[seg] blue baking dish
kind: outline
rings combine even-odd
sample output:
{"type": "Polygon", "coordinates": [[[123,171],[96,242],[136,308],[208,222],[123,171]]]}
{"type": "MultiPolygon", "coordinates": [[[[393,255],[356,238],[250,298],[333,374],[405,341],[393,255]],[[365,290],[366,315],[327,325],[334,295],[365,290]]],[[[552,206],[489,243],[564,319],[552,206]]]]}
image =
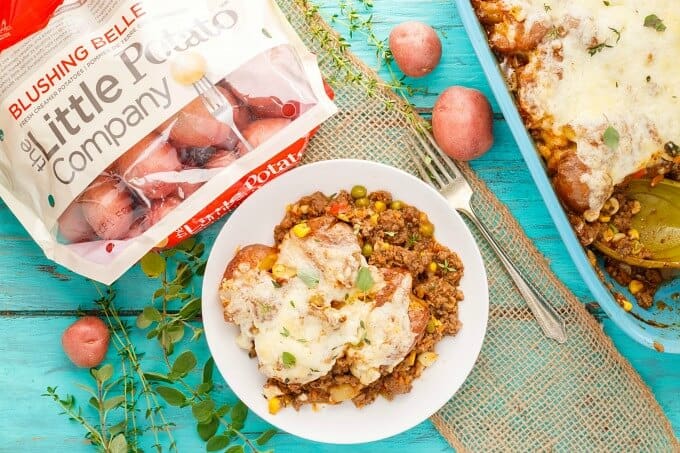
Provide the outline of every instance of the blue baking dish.
{"type": "MultiPolygon", "coordinates": [[[[633,310],[627,313],[614,299],[612,291],[619,292],[634,302],[628,291],[609,278],[604,283],[598,276],[596,270],[592,267],[567,218],[549,180],[544,163],[537,151],[532,140],[523,123],[496,59],[487,42],[485,31],[480,24],[469,1],[465,0],[455,0],[460,17],[492,90],[522,154],[524,160],[575,265],[596,300],[611,319],[615,323],[632,338],[645,346],[668,353],[680,353],[680,310],[666,308],[678,303],[656,304],[652,309],[646,310],[633,303],[633,310]]],[[[680,295],[680,277],[665,284],[656,295],[657,301],[670,300],[680,295]]]]}

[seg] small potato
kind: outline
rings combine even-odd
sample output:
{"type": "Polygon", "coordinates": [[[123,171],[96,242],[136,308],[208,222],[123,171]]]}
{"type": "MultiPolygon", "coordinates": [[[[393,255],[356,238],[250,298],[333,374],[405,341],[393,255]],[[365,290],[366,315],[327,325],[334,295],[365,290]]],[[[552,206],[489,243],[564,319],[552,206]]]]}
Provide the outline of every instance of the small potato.
{"type": "Polygon", "coordinates": [[[557,171],[553,178],[553,182],[556,192],[563,203],[570,209],[578,213],[582,213],[589,208],[590,189],[585,183],[581,181],[581,177],[589,171],[586,166],[574,152],[569,152],[562,156],[557,165],[557,171]]]}
{"type": "Polygon", "coordinates": [[[274,95],[269,97],[247,98],[248,104],[255,115],[260,118],[283,118],[294,119],[300,114],[300,102],[296,101],[290,101],[284,102],[274,95]]]}
{"type": "Polygon", "coordinates": [[[276,248],[261,244],[251,244],[240,249],[226,267],[224,274],[224,278],[229,279],[233,277],[235,271],[240,268],[241,265],[246,264],[251,269],[256,267],[259,263],[270,255],[277,253],[276,248]]]}
{"type": "Polygon", "coordinates": [[[395,61],[400,70],[409,77],[421,77],[430,73],[439,63],[442,53],[442,47],[440,39],[434,29],[428,25],[421,22],[413,21],[409,21],[400,24],[393,28],[389,36],[389,46],[395,61]]]}
{"type": "Polygon", "coordinates": [[[494,142],[493,131],[493,113],[489,102],[481,91],[458,86],[454,86],[447,89],[440,95],[434,106],[432,116],[432,125],[434,138],[441,149],[452,158],[465,161],[479,157],[491,148],[494,142]]]}
{"type": "Polygon", "coordinates": [[[148,224],[147,229],[154,225],[160,221],[169,213],[182,203],[179,198],[171,196],[166,198],[162,200],[156,201],[152,204],[147,216],[148,220],[148,224]]]}
{"type": "Polygon", "coordinates": [[[207,169],[222,168],[226,167],[236,160],[238,156],[235,152],[227,150],[218,150],[210,159],[205,165],[206,170],[207,169]]]}
{"type": "Polygon", "coordinates": [[[176,184],[160,180],[155,180],[151,177],[156,173],[179,171],[182,167],[176,149],[164,140],[162,136],[155,133],[151,133],[140,141],[118,159],[112,167],[114,172],[122,177],[126,182],[140,191],[148,198],[157,199],[165,197],[176,189],[176,184]]]}
{"type": "MultiPolygon", "coordinates": [[[[198,147],[206,147],[229,142],[235,135],[229,126],[225,123],[220,121],[210,114],[200,98],[196,98],[184,107],[176,116],[172,121],[164,123],[161,127],[171,127],[169,135],[170,140],[179,146],[198,147]]],[[[218,86],[217,88],[233,105],[237,105],[235,97],[225,88],[218,86]]],[[[239,109],[239,115],[235,115],[235,118],[242,122],[240,118],[241,114],[239,109]]]]}
{"type": "Polygon", "coordinates": [[[267,140],[277,132],[290,124],[291,120],[283,118],[267,118],[258,120],[251,123],[242,131],[244,137],[254,149],[255,148],[267,140]]]}
{"type": "Polygon", "coordinates": [[[96,178],[90,186],[84,191],[79,200],[82,207],[83,216],[99,237],[105,240],[113,240],[125,238],[134,221],[133,199],[124,184],[111,176],[102,175],[96,178]]]}
{"type": "Polygon", "coordinates": [[[66,329],[62,336],[62,346],[69,359],[76,365],[80,367],[94,367],[100,364],[106,355],[110,338],[110,333],[105,323],[100,319],[94,316],[86,316],[79,319],[66,329]]]}
{"type": "Polygon", "coordinates": [[[96,234],[84,216],[81,204],[76,200],[69,205],[69,207],[60,215],[58,222],[58,229],[61,237],[70,243],[86,242],[96,239],[96,234]]]}

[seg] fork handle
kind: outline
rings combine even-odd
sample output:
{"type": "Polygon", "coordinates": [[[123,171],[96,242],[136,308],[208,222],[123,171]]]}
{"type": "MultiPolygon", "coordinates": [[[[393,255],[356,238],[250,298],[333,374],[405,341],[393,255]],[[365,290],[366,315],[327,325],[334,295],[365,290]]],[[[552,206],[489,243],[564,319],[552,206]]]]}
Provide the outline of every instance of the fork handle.
{"type": "Polygon", "coordinates": [[[465,209],[458,209],[458,211],[464,214],[475,224],[497,255],[525,300],[527,304],[545,335],[559,343],[564,343],[567,339],[565,324],[559,315],[542,295],[526,281],[494,239],[472,211],[465,209]]]}

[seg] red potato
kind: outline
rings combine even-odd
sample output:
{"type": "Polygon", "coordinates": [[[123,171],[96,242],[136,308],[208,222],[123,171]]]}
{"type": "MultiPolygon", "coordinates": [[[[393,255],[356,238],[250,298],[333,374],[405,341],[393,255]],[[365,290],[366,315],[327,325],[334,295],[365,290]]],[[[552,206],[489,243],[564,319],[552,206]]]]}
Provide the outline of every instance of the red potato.
{"type": "Polygon", "coordinates": [[[83,215],[87,222],[101,239],[108,240],[113,240],[125,238],[134,221],[133,199],[125,184],[110,176],[102,175],[95,179],[91,185],[84,191],[79,200],[83,211],[83,215]]]}
{"type": "Polygon", "coordinates": [[[155,200],[142,216],[137,219],[131,227],[127,235],[127,239],[133,238],[139,236],[161,220],[170,212],[178,206],[183,201],[173,195],[160,200],[155,200]]]}
{"type": "Polygon", "coordinates": [[[442,47],[440,39],[434,29],[428,25],[421,22],[413,21],[409,21],[400,24],[393,28],[389,36],[389,46],[395,61],[400,70],[409,77],[421,77],[430,73],[439,63],[442,53],[442,47]]]}
{"type": "Polygon", "coordinates": [[[178,171],[182,168],[176,149],[164,140],[162,136],[152,132],[144,138],[119,158],[113,165],[113,171],[118,174],[129,184],[140,191],[148,198],[157,199],[165,197],[176,189],[176,184],[159,180],[147,178],[155,173],[178,171]]]}
{"type": "Polygon", "coordinates": [[[484,94],[477,90],[455,86],[447,89],[440,95],[434,106],[432,116],[432,125],[434,138],[441,149],[448,155],[455,159],[465,161],[479,157],[491,148],[494,142],[493,131],[493,114],[490,104],[484,94]]]}
{"type": "MultiPolygon", "coordinates": [[[[182,109],[173,119],[167,121],[158,129],[171,127],[169,135],[170,140],[180,146],[205,147],[213,145],[230,143],[235,141],[235,135],[230,126],[211,115],[200,98],[196,98],[182,109]]],[[[231,102],[234,109],[234,120],[237,127],[244,127],[249,120],[249,113],[239,105],[235,96],[223,87],[218,86],[217,89],[231,102]]]]}
{"type": "Polygon", "coordinates": [[[80,367],[94,367],[100,364],[104,358],[107,352],[110,338],[110,333],[105,323],[99,318],[92,316],[86,316],[79,319],[66,329],[62,336],[62,346],[69,359],[76,365],[80,367]]]}
{"type": "Polygon", "coordinates": [[[96,239],[97,235],[85,218],[81,204],[75,199],[60,216],[58,222],[58,230],[60,235],[69,243],[87,242],[96,239]]]}
{"type": "Polygon", "coordinates": [[[297,101],[290,101],[284,102],[274,95],[269,97],[247,98],[247,101],[250,108],[254,115],[260,118],[283,118],[294,119],[300,114],[300,103],[297,101]]]}
{"type": "Polygon", "coordinates": [[[216,154],[212,156],[205,166],[206,169],[222,168],[226,167],[236,160],[238,156],[237,157],[236,153],[228,150],[219,150],[216,154]]]}
{"type": "MultiPolygon", "coordinates": [[[[291,120],[283,118],[265,118],[252,122],[242,131],[244,137],[253,148],[255,148],[267,140],[277,132],[291,123],[291,120]]],[[[239,144],[239,150],[242,154],[244,146],[240,145],[239,144]]]]}

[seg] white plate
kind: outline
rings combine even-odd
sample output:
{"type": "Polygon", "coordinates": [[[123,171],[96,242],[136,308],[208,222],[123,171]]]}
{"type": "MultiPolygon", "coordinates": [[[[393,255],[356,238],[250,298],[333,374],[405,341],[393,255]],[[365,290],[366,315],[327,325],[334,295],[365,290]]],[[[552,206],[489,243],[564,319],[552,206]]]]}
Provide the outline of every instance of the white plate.
{"type": "Polygon", "coordinates": [[[488,291],[486,274],[481,256],[473,237],[461,218],[436,191],[413,176],[395,168],[373,162],[354,160],[335,160],[315,163],[296,168],[265,185],[252,195],[234,212],[216,239],[208,261],[203,284],[202,312],[206,338],[218,369],[235,394],[254,412],[269,423],[297,436],[320,442],[346,444],[374,441],[400,433],[424,421],[446,403],[461,386],[473,368],[484,340],[488,314],[488,291]],[[319,191],[329,195],[343,189],[349,190],[355,184],[365,185],[369,191],[388,190],[395,197],[425,212],[435,226],[435,238],[459,255],[465,267],[461,287],[466,298],[459,304],[459,317],[464,326],[455,337],[445,337],[436,347],[439,359],[416,380],[410,393],[397,396],[392,402],[380,397],[373,403],[358,410],[350,401],[313,410],[309,405],[298,411],[288,407],[273,415],[268,413],[267,402],[261,393],[265,379],[258,371],[256,359],[250,359],[246,351],[236,346],[237,327],[224,321],[217,291],[227,264],[232,259],[237,248],[252,243],[273,244],[273,230],[283,217],[285,206],[308,194],[319,191]]]}

